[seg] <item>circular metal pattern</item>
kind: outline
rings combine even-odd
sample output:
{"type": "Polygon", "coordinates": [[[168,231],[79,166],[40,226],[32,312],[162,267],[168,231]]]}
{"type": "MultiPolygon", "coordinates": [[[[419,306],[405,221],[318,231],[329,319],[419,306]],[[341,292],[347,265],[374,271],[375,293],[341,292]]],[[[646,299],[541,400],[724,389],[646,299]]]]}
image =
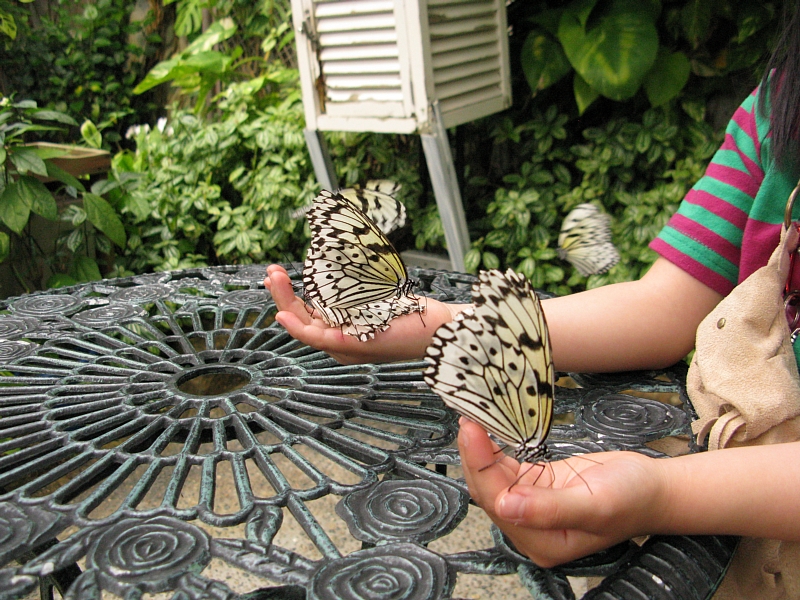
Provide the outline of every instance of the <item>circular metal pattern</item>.
{"type": "Polygon", "coordinates": [[[8,502],[2,502],[0,505],[0,547],[7,548],[16,548],[26,546],[30,541],[30,537],[34,530],[33,524],[24,512],[14,505],[8,502]]]}
{"type": "Polygon", "coordinates": [[[219,303],[235,306],[252,306],[267,303],[271,298],[270,293],[265,290],[241,290],[227,293],[219,299],[219,303]]]}
{"type": "Polygon", "coordinates": [[[140,304],[152,302],[166,297],[172,290],[171,286],[159,284],[149,284],[119,289],[113,292],[108,296],[110,300],[118,302],[128,302],[140,304]]]}
{"type": "Polygon", "coordinates": [[[645,442],[676,434],[685,429],[687,421],[685,412],[662,402],[624,394],[604,394],[599,397],[584,400],[579,414],[580,424],[586,427],[592,437],[596,439],[627,439],[645,442]]]}
{"type": "Polygon", "coordinates": [[[381,598],[396,600],[432,600],[443,597],[452,587],[448,565],[442,557],[418,545],[401,543],[387,545],[355,552],[343,558],[326,563],[312,578],[308,600],[367,600],[381,598]]]}
{"type": "Polygon", "coordinates": [[[439,481],[415,480],[384,480],[368,488],[353,492],[345,497],[336,507],[336,511],[349,524],[352,535],[362,541],[375,544],[382,541],[404,539],[424,544],[445,535],[454,529],[467,513],[469,497],[463,490],[439,481]]]}
{"type": "Polygon", "coordinates": [[[249,265],[238,270],[234,275],[235,279],[252,280],[259,283],[263,281],[266,276],[266,271],[267,265],[264,264],[260,265],[249,265]]]}
{"type": "MultiPolygon", "coordinates": [[[[455,539],[468,508],[466,485],[425,466],[457,464],[456,418],[423,383],[424,362],[346,366],[290,338],[274,321],[275,305],[263,287],[263,266],[196,269],[83,284],[59,291],[0,301],[0,375],[0,600],[21,598],[37,589],[39,578],[67,572],[82,558],[88,568],[74,581],[64,600],[103,596],[106,591],[126,598],[172,590],[177,598],[239,598],[225,582],[209,578],[213,559],[316,598],[447,598],[459,573],[517,573],[530,590],[551,573],[508,551],[496,536],[494,548],[449,554],[430,551],[421,545],[455,539]],[[353,536],[371,548],[341,553],[312,507],[331,496],[353,536]],[[37,548],[41,554],[22,564],[14,560],[37,548]]],[[[575,378],[580,388],[557,388],[555,409],[562,419],[574,412],[574,424],[559,422],[551,432],[550,443],[556,456],[624,448],[653,454],[644,441],[690,428],[680,409],[613,393],[631,389],[653,392],[679,391],[676,374],[575,378]],[[632,401],[646,406],[641,416],[630,408],[632,401]]],[[[469,300],[471,276],[413,268],[420,292],[444,301],[469,300]]],[[[599,557],[592,562],[592,573],[624,578],[619,559],[599,557]]],[[[297,291],[302,266],[289,268],[297,291]]]]}
{"type": "Polygon", "coordinates": [[[147,312],[136,305],[111,303],[107,305],[83,311],[72,316],[72,320],[82,325],[95,328],[103,328],[136,317],[143,317],[147,312]]]}
{"type": "Polygon", "coordinates": [[[209,535],[192,524],[169,517],[159,516],[147,519],[126,518],[105,529],[94,541],[87,554],[86,560],[87,568],[96,570],[103,588],[122,596],[133,586],[149,593],[156,593],[174,588],[177,579],[187,572],[199,572],[211,561],[209,535]]]}
{"type": "Polygon", "coordinates": [[[35,330],[39,323],[38,319],[30,317],[18,317],[14,316],[0,315],[0,339],[13,339],[17,337],[22,337],[27,333],[35,330]]]}
{"type": "Polygon", "coordinates": [[[34,352],[38,346],[33,343],[20,340],[13,341],[9,340],[0,340],[0,361],[9,361],[26,356],[34,352]]]}
{"type": "Polygon", "coordinates": [[[9,308],[18,315],[37,317],[45,317],[63,315],[67,315],[75,312],[81,308],[83,304],[83,299],[64,294],[41,294],[18,298],[9,304],[9,308]]]}

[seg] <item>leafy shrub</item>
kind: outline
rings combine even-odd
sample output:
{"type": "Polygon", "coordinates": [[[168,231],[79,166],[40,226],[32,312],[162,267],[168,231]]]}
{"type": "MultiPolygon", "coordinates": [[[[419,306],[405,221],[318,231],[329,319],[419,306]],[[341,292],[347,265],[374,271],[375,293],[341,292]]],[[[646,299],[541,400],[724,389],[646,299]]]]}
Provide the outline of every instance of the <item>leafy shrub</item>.
{"type": "Polygon", "coordinates": [[[42,288],[100,279],[102,274],[94,257],[104,256],[113,261],[114,245],[124,249],[126,242],[125,231],[113,205],[100,195],[117,196],[119,184],[105,180],[96,182],[88,191],[80,180],[58,167],[52,160],[66,153],[63,149],[50,147],[31,147],[26,145],[26,135],[61,129],[63,125],[78,126],[71,117],[57,111],[38,108],[33,100],[12,101],[8,98],[0,98],[0,225],[0,262],[8,260],[19,284],[27,292],[42,288]],[[42,248],[31,232],[31,214],[36,214],[48,220],[69,222],[69,230],[58,236],[52,250],[42,248]],[[39,178],[49,178],[61,183],[67,198],[74,200],[60,208],[53,194],[39,178]],[[45,283],[42,279],[47,269],[55,274],[45,283]]]}
{"type": "Polygon", "coordinates": [[[533,24],[521,49],[521,65],[533,93],[546,89],[572,72],[572,92],[581,113],[601,96],[615,100],[628,100],[642,89],[653,107],[661,105],[676,97],[684,89],[692,73],[703,77],[722,76],[754,65],[763,54],[770,49],[777,16],[776,1],[763,0],[744,3],[731,1],[683,0],[662,3],[658,0],[573,0],[567,3],[537,3],[529,8],[528,22],[533,24]]]}
{"type": "MultiPolygon", "coordinates": [[[[534,286],[562,294],[617,281],[636,279],[651,265],[656,255],[646,246],[661,229],[691,186],[702,174],[708,161],[721,141],[721,136],[702,120],[693,118],[684,110],[666,107],[650,108],[637,120],[619,117],[608,120],[604,125],[582,129],[579,140],[567,132],[568,117],[553,105],[520,128],[518,147],[527,148],[528,158],[517,172],[503,177],[504,186],[496,188],[493,200],[485,204],[485,218],[473,224],[479,233],[465,259],[469,270],[510,266],[522,272],[532,280],[534,286]],[[583,202],[600,203],[613,217],[613,238],[623,258],[609,273],[590,277],[587,281],[556,255],[556,245],[561,222],[571,209],[583,202]]],[[[485,181],[474,179],[473,185],[486,185],[485,181]]],[[[496,129],[495,139],[502,134],[496,129]]]]}
{"type": "MultiPolygon", "coordinates": [[[[144,53],[161,40],[155,35],[146,36],[147,43],[142,47],[129,42],[129,35],[142,32],[147,22],[129,22],[134,3],[123,0],[104,0],[88,3],[77,0],[61,0],[49,3],[50,16],[43,16],[35,30],[24,20],[17,19],[18,33],[15,40],[0,47],[0,58],[6,78],[7,93],[35,100],[39,106],[47,106],[68,114],[79,123],[89,118],[104,130],[105,141],[112,144],[120,141],[129,124],[149,119],[158,109],[146,98],[132,95],[133,86],[142,75],[144,53]]],[[[55,135],[52,141],[67,141],[71,136],[55,135]]]]}
{"type": "Polygon", "coordinates": [[[174,109],[168,122],[158,129],[141,128],[136,137],[136,151],[117,154],[114,161],[116,172],[138,173],[138,181],[128,196],[124,210],[129,225],[128,268],[134,271],[174,269],[200,265],[230,263],[240,264],[297,258],[288,248],[303,246],[303,221],[291,218],[291,213],[311,200],[316,189],[302,131],[302,104],[296,86],[296,72],[277,68],[273,73],[242,83],[231,84],[220,96],[213,107],[213,118],[205,119],[183,109],[174,109]],[[271,84],[281,84],[275,92],[265,93],[271,84]]]}

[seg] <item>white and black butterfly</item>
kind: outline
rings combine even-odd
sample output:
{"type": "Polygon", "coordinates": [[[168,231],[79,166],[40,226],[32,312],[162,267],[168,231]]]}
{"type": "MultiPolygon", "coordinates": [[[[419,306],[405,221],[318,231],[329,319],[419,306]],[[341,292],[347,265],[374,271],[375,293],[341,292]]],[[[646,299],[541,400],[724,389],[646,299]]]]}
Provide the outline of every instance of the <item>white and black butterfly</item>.
{"type": "Polygon", "coordinates": [[[532,462],[545,461],[550,457],[544,442],[552,425],[555,374],[547,325],[539,300],[526,278],[510,270],[504,274],[497,270],[481,272],[472,292],[474,307],[459,314],[453,321],[438,328],[425,356],[430,366],[425,371],[425,380],[447,405],[478,424],[515,449],[514,455],[519,460],[532,462]]]}
{"type": "MultiPolygon", "coordinates": [[[[370,218],[384,234],[388,234],[404,225],[406,221],[406,207],[395,197],[402,185],[390,180],[368,180],[363,188],[358,185],[348,188],[339,189],[338,193],[356,206],[370,218]]],[[[313,205],[312,204],[292,212],[292,218],[300,218],[310,210],[313,205]]]]}
{"type": "Polygon", "coordinates": [[[340,194],[322,190],[307,213],[312,237],[303,271],[304,299],[330,326],[341,327],[343,332],[364,341],[373,338],[375,334],[388,328],[391,320],[400,315],[424,311],[424,307],[411,291],[415,283],[410,279],[400,256],[386,237],[364,212],[340,194]]]}
{"type": "Polygon", "coordinates": [[[614,266],[620,259],[619,253],[611,241],[611,217],[592,204],[584,203],[577,206],[568,214],[563,223],[558,240],[558,256],[568,261],[585,277],[595,274],[601,274],[606,272],[614,266]]]}

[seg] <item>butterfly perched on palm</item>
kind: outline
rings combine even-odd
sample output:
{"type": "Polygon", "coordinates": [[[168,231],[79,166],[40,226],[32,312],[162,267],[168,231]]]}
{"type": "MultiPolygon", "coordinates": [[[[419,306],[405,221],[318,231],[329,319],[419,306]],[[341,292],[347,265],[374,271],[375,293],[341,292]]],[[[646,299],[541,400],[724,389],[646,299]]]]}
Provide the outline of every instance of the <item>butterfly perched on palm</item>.
{"type": "Polygon", "coordinates": [[[505,274],[497,270],[481,272],[472,292],[474,307],[462,312],[451,322],[438,328],[426,353],[426,361],[430,364],[424,374],[426,383],[451,407],[514,448],[516,459],[533,462],[550,458],[545,443],[552,423],[555,374],[547,325],[539,300],[526,278],[508,269],[505,274]]]}
{"type": "Polygon", "coordinates": [[[410,279],[400,256],[384,234],[366,214],[340,194],[323,190],[315,199],[307,214],[312,236],[303,271],[304,299],[328,325],[341,328],[344,333],[365,341],[374,337],[375,333],[387,329],[391,320],[398,316],[415,312],[424,312],[424,307],[412,292],[414,282],[410,279]]]}
{"type": "Polygon", "coordinates": [[[558,241],[558,256],[568,261],[584,276],[605,273],[619,261],[620,257],[618,252],[611,240],[611,219],[609,215],[601,211],[597,206],[587,203],[577,205],[568,215],[563,222],[558,241]]]}
{"type": "MultiPolygon", "coordinates": [[[[404,225],[406,220],[406,207],[395,197],[402,185],[390,180],[368,180],[363,188],[357,184],[350,188],[339,189],[338,193],[357,207],[369,217],[384,234],[388,234],[404,225]]],[[[298,218],[306,214],[314,204],[312,204],[292,212],[292,218],[298,218]]]]}

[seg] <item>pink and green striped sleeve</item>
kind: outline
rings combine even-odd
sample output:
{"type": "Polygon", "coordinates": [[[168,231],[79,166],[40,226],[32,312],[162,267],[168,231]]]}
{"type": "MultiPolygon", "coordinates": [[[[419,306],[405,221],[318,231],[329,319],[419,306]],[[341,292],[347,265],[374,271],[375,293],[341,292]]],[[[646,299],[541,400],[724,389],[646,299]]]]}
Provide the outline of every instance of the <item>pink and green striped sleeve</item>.
{"type": "Polygon", "coordinates": [[[727,128],[724,142],[713,158],[704,175],[689,192],[676,213],[650,245],[652,249],[719,293],[727,295],[738,282],[743,234],[756,196],[765,176],[761,161],[761,137],[759,132],[765,130],[757,112],[758,97],[756,89],[736,110],[727,128]]]}

